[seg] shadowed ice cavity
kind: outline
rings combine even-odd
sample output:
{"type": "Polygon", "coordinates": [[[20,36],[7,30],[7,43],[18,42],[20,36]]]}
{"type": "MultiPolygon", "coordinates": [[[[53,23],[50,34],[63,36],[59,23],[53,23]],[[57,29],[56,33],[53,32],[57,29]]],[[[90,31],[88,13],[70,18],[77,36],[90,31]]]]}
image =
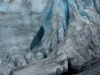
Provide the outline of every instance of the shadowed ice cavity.
{"type": "Polygon", "coordinates": [[[42,25],[36,35],[32,41],[30,48],[31,50],[37,45],[40,43],[42,38],[44,34],[44,29],[42,25]]]}

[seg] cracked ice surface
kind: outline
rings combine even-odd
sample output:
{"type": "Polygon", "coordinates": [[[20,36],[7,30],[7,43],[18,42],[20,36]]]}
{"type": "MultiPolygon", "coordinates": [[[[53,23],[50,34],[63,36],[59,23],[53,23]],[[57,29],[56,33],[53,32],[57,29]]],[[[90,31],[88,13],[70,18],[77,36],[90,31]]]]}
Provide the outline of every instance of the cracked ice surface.
{"type": "MultiPolygon", "coordinates": [[[[67,72],[69,68],[68,65],[70,64],[72,69],[76,71],[82,71],[88,67],[91,67],[91,63],[100,58],[100,6],[100,0],[0,0],[0,75],[59,75],[63,72],[67,72]]],[[[90,71],[86,73],[92,75],[90,72],[93,73],[90,71]]],[[[93,74],[97,71],[94,72],[93,74]]]]}

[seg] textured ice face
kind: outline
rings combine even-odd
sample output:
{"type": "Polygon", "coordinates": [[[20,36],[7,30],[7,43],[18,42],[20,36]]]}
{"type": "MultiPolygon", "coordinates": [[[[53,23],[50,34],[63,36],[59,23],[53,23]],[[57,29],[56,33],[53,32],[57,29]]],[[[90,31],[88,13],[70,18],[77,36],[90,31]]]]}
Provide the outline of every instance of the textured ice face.
{"type": "Polygon", "coordinates": [[[0,12],[6,12],[8,7],[8,5],[7,1],[3,0],[0,0],[0,12]]]}
{"type": "MultiPolygon", "coordinates": [[[[43,9],[44,11],[47,5],[49,0],[32,0],[32,10],[34,12],[38,12],[38,13],[43,11],[43,9]]],[[[31,1],[31,0],[30,0],[30,1],[31,1]]]]}
{"type": "Polygon", "coordinates": [[[7,75],[12,72],[13,75],[31,75],[30,72],[34,75],[59,75],[63,72],[67,72],[68,68],[69,61],[73,69],[77,70],[81,70],[82,67],[85,66],[84,64],[100,57],[100,21],[99,23],[100,17],[100,0],[0,0],[0,74],[3,75],[7,75]],[[30,64],[30,63],[34,63],[35,64],[30,64]],[[24,68],[21,66],[25,66],[24,68]]]}

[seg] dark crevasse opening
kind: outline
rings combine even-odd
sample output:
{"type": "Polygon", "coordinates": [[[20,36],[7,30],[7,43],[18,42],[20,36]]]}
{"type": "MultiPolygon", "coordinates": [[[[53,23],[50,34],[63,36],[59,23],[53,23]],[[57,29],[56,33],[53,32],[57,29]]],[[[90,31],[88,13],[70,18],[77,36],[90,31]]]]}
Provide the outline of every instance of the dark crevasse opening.
{"type": "Polygon", "coordinates": [[[72,66],[69,58],[68,60],[68,71],[66,72],[64,72],[60,75],[71,75],[75,74],[75,72],[72,68],[72,66]]]}
{"type": "Polygon", "coordinates": [[[69,9],[68,0],[62,0],[64,1],[65,9],[66,21],[66,25],[68,25],[69,17],[69,9]]]}
{"type": "Polygon", "coordinates": [[[68,71],[66,72],[64,72],[60,75],[71,75],[76,74],[74,70],[69,67],[68,71]]]}
{"type": "Polygon", "coordinates": [[[44,34],[44,29],[42,25],[34,38],[31,43],[30,48],[32,51],[34,47],[40,43],[42,38],[44,34]]]}

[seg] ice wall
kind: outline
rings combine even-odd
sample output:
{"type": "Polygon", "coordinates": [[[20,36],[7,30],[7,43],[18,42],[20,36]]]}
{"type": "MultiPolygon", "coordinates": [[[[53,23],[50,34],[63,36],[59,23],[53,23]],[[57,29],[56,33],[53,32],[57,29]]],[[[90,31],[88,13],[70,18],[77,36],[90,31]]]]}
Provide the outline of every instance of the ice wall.
{"type": "Polygon", "coordinates": [[[97,60],[100,56],[100,4],[100,0],[0,0],[0,75],[10,75],[8,74],[17,75],[42,75],[59,75],[63,72],[66,72],[69,68],[68,66],[70,62],[70,64],[72,69],[79,71],[80,70],[87,67],[84,65],[96,59],[97,60]],[[41,70],[41,73],[36,71],[41,70]],[[33,67],[37,67],[36,69],[33,67]]]}

